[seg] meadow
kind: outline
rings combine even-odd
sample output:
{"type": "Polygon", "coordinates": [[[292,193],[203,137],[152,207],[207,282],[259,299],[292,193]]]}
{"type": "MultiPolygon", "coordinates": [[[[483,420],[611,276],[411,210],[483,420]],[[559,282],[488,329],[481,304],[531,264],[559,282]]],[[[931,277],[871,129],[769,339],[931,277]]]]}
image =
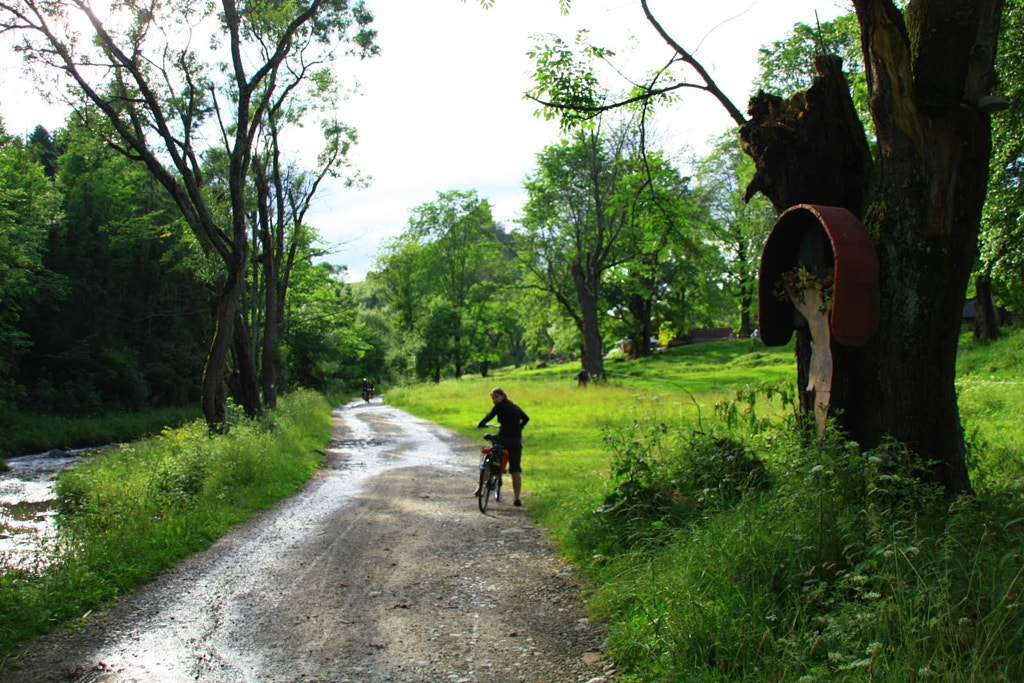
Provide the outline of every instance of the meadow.
{"type": "Polygon", "coordinates": [[[470,436],[489,407],[488,390],[499,385],[532,417],[524,436],[524,505],[564,557],[582,570],[589,614],[608,624],[610,654],[634,681],[715,681],[760,680],[815,681],[1024,680],[1024,604],[1024,431],[1024,334],[1014,329],[999,341],[980,345],[964,334],[958,364],[961,415],[967,436],[974,496],[951,500],[914,478],[915,459],[900,444],[890,443],[866,452],[834,432],[821,442],[799,438],[792,405],[795,370],[791,349],[768,350],[754,342],[719,342],[671,350],[642,361],[610,364],[608,384],[577,388],[574,367],[503,369],[486,378],[470,377],[387,391],[385,401],[470,436]]]}

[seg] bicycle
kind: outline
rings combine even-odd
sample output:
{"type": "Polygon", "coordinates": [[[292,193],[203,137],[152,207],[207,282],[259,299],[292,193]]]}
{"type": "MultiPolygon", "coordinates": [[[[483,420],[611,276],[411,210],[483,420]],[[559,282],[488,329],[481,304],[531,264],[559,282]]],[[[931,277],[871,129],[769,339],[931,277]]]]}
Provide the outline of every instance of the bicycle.
{"type": "Polygon", "coordinates": [[[496,434],[485,434],[483,438],[491,443],[491,446],[482,448],[483,458],[480,464],[479,485],[477,491],[478,504],[481,512],[485,514],[492,492],[496,501],[500,502],[503,469],[507,458],[507,452],[496,434]]]}

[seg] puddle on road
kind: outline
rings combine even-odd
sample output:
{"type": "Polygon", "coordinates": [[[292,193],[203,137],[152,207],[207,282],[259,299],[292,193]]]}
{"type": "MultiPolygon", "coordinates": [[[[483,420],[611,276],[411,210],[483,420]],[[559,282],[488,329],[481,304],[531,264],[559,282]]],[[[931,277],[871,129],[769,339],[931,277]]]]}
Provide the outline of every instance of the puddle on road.
{"type": "Polygon", "coordinates": [[[332,456],[333,468],[351,470],[355,476],[331,480],[330,487],[333,496],[356,493],[370,477],[394,468],[423,466],[465,469],[465,463],[459,460],[460,453],[452,453],[450,447],[431,433],[430,424],[388,406],[376,399],[368,405],[358,401],[335,410],[334,415],[344,420],[344,430],[341,437],[328,443],[327,452],[332,456]]]}
{"type": "MultiPolygon", "coordinates": [[[[459,462],[460,453],[451,453],[448,447],[434,436],[427,423],[388,406],[376,397],[372,403],[354,402],[335,410],[334,414],[344,420],[343,436],[330,442],[326,449],[330,457],[324,468],[332,475],[320,485],[326,488],[317,497],[324,509],[317,510],[317,504],[303,507],[305,516],[325,514],[337,504],[359,492],[369,478],[393,468],[423,466],[465,469],[465,462],[459,462]]],[[[57,534],[54,482],[58,474],[80,462],[88,450],[65,451],[56,450],[45,453],[8,459],[10,471],[0,473],[0,571],[10,568],[37,571],[45,566],[57,534]]],[[[287,514],[281,518],[280,524],[302,527],[308,520],[289,519],[287,514]]]]}

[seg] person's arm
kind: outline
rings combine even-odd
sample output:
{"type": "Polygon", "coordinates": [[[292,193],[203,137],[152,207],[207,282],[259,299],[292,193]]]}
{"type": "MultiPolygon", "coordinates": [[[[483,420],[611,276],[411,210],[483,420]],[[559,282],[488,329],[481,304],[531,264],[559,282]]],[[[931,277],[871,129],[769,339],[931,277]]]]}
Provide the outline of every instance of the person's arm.
{"type": "Polygon", "coordinates": [[[497,405],[478,423],[478,428],[484,428],[487,422],[492,419],[495,415],[497,410],[497,405]]]}
{"type": "Polygon", "coordinates": [[[524,427],[530,420],[529,416],[520,408],[519,410],[521,418],[520,428],[524,427]]]}

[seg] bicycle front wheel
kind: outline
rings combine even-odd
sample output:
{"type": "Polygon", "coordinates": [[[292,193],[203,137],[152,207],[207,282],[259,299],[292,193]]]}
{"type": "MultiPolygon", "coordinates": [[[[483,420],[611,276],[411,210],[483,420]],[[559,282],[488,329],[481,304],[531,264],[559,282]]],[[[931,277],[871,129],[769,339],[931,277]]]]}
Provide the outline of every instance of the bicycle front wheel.
{"type": "Polygon", "coordinates": [[[488,487],[488,472],[486,467],[480,469],[478,493],[477,491],[478,504],[481,512],[485,512],[487,507],[488,501],[487,499],[489,494],[488,487]]]}
{"type": "Polygon", "coordinates": [[[481,512],[485,513],[490,499],[495,492],[495,484],[494,477],[490,477],[481,492],[479,499],[479,505],[481,512]]]}

